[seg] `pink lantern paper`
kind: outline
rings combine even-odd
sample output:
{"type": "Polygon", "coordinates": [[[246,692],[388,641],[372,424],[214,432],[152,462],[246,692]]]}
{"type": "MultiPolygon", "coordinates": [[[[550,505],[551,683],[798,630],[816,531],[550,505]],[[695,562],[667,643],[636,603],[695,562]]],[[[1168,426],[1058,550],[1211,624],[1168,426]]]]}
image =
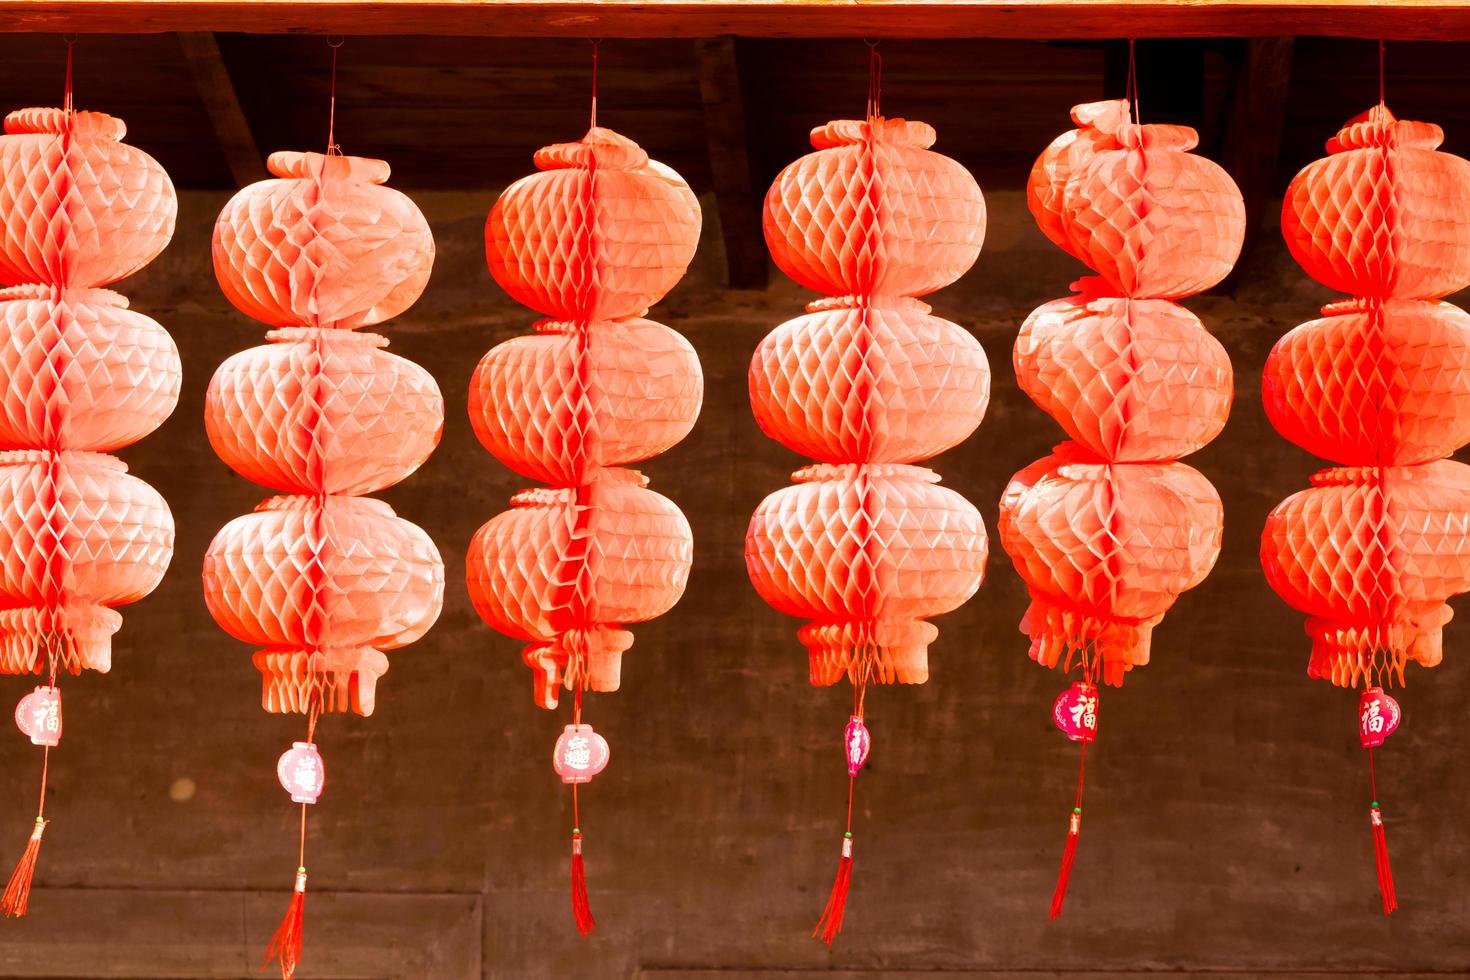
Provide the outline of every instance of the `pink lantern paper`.
{"type": "MultiPolygon", "coordinates": [[[[0,413],[0,542],[5,558],[0,570],[0,673],[45,675],[48,682],[22,699],[16,723],[47,754],[62,733],[57,673],[111,669],[112,638],[123,622],[115,607],[143,598],[158,585],[172,557],[175,525],[165,500],[109,453],[147,436],[170,415],[179,397],[181,372],[178,352],[164,327],[128,307],[126,297],[101,287],[129,275],[157,257],[172,237],[177,208],[174,190],[164,169],[146,153],[122,142],[127,130],[120,118],[72,109],[69,75],[66,108],[27,108],[7,115],[0,143],[0,355],[4,409],[0,413]]],[[[39,813],[27,847],[0,900],[5,915],[23,915],[46,820],[39,813]]]]}
{"type": "MultiPolygon", "coordinates": [[[[1001,501],[999,536],[1032,599],[1020,626],[1031,638],[1030,657],[1047,667],[1081,665],[1083,677],[1055,701],[1053,719],[1068,738],[1087,746],[1097,737],[1097,683],[1121,685],[1128,671],[1149,662],[1152,634],[1179,594],[1202,582],[1221,551],[1223,508],[1208,479],[1176,458],[1201,449],[1223,429],[1232,399],[1232,369],[1224,349],[1177,300],[1215,285],[1228,274],[1242,246],[1244,203],[1233,181],[1218,165],[1188,152],[1198,141],[1189,127],[1136,124],[1126,100],[1077,105],[1071,115],[1079,127],[1059,137],[1038,158],[1028,183],[1028,203],[1044,234],[1097,272],[1072,284],[1077,295],[1043,304],[1023,324],[1012,357],[1020,386],[1072,439],[1014,476],[1001,501]]],[[[1081,773],[1051,915],[1062,909],[1081,825],[1081,773]]]]}
{"type": "Polygon", "coordinates": [[[1470,316],[1441,298],[1470,284],[1470,161],[1437,150],[1444,136],[1438,125],[1398,120],[1381,103],[1346,124],[1327,144],[1328,157],[1309,164],[1294,178],[1285,195],[1281,229],[1292,254],[1312,277],[1353,297],[1325,305],[1320,316],[1281,337],[1266,363],[1263,394],[1268,417],[1285,438],[1342,466],[1317,472],[1310,488],[1291,496],[1270,513],[1262,537],[1262,561],[1268,582],[1287,603],[1306,614],[1305,627],[1312,644],[1307,674],[1345,687],[1364,686],[1358,734],[1370,757],[1370,821],[1384,914],[1397,907],[1372,752],[1399,725],[1398,705],[1380,685],[1403,680],[1408,661],[1432,668],[1442,660],[1442,630],[1453,614],[1445,600],[1470,589],[1470,467],[1445,458],[1470,440],[1470,316]]]}
{"type": "Polygon", "coordinates": [[[610,758],[610,750],[606,739],[595,731],[591,725],[573,724],[566,726],[558,738],[553,750],[553,768],[564,784],[579,784],[589,782],[605,768],[610,758]]]}
{"type": "Polygon", "coordinates": [[[15,713],[15,720],[20,730],[36,745],[54,747],[59,744],[63,729],[60,689],[56,687],[43,685],[24,696],[18,704],[15,713]]]}
{"type": "MultiPolygon", "coordinates": [[[[426,220],[408,197],[383,185],[390,173],[385,162],[333,153],[277,152],[266,161],[273,178],[247,186],[229,201],[216,221],[212,259],[222,291],[242,312],[270,326],[267,345],[235,354],[216,371],[206,396],[206,431],[219,456],[241,476],[282,492],[222,528],[207,550],[203,573],[206,605],[222,629],[255,647],[265,711],[307,715],[307,736],[280,757],[277,776],[295,803],[315,804],[324,784],[324,766],[313,739],[319,712],[373,713],[379,679],[389,670],[386,651],[405,646],[427,633],[443,607],[443,561],[429,537],[382,502],[364,496],[406,479],[438,444],[443,419],[442,397],[434,380],[424,369],[386,351],[387,339],[352,330],[382,322],[409,308],[428,282],[435,247],[426,220]]],[[[288,911],[267,952],[289,979],[299,958],[306,875],[302,866],[288,911]]]]}
{"type": "Polygon", "coordinates": [[[314,743],[296,741],[292,747],[280,756],[277,766],[278,780],[294,802],[315,805],[324,789],[325,773],[324,763],[314,743]]]}
{"type": "MultiPolygon", "coordinates": [[[[622,657],[634,641],[627,625],[652,619],[670,610],[685,590],[694,544],[687,520],[672,501],[647,488],[647,479],[627,466],[669,450],[692,430],[702,402],[703,380],[696,352],[683,336],[642,316],[682,278],[698,243],[702,215],[685,181],[624,136],[594,124],[578,142],[543,147],[534,157],[538,172],[511,184],[494,204],[484,230],[490,273],[510,296],[549,318],[533,324],[534,334],[510,339],[487,352],[470,380],[469,413],[474,432],[487,450],[516,473],[550,485],[521,491],[511,498],[512,509],[492,517],[471,540],[466,565],[467,588],[478,614],[490,627],[525,643],[521,656],[532,672],[534,703],[555,710],[561,688],[574,692],[573,724],[565,728],[554,752],[555,771],[572,787],[575,822],[578,788],[606,763],[607,745],[580,717],[584,691],[611,692],[620,688],[622,657]]],[[[573,826],[571,874],[574,921],[584,937],[596,926],[586,895],[581,826],[573,826]]]]}
{"type": "MultiPolygon", "coordinates": [[[[749,372],[750,403],[757,422],[769,437],[818,462],[792,474],[796,485],[772,492],[754,512],[746,537],[746,567],[758,594],[777,610],[807,621],[796,633],[808,654],[812,684],[831,685],[845,677],[856,688],[855,709],[844,736],[850,779],[861,770],[871,745],[862,710],[867,684],[924,683],[929,677],[928,648],[939,632],[927,619],[957,608],[979,589],[987,555],[986,529],[974,505],[938,483],[938,474],[914,464],[963,442],[981,422],[989,397],[989,368],[982,348],[966,329],[937,316],[918,298],[954,282],[974,264],[984,239],[986,211],[980,188],[961,164],[930,149],[937,135],[927,123],[882,117],[871,100],[865,120],[836,120],[812,131],[813,152],[788,165],[777,177],[766,197],[763,228],[774,262],[799,284],[828,295],[808,304],[807,313],[777,327],[757,346],[749,372]]],[[[841,929],[851,872],[850,816],[837,878],[816,931],[829,945],[841,929]]]]}

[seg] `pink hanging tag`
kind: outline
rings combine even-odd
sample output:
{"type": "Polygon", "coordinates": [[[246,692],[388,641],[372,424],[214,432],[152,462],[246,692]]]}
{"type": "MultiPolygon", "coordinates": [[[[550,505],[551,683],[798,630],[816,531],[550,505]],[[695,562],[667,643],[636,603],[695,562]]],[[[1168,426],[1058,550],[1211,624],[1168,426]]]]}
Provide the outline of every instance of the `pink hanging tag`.
{"type": "Polygon", "coordinates": [[[1360,714],[1360,739],[1363,747],[1368,748],[1380,746],[1398,728],[1401,718],[1401,710],[1396,700],[1377,687],[1370,687],[1364,690],[1360,698],[1359,710],[1360,714]]]}
{"type": "Polygon", "coordinates": [[[564,783],[586,783],[606,768],[610,755],[609,745],[603,737],[595,732],[591,725],[566,725],[554,746],[553,761],[554,770],[564,783]]]}
{"type": "Polygon", "coordinates": [[[280,784],[289,793],[293,802],[313,804],[317,802],[324,788],[325,776],[324,762],[314,743],[298,741],[278,759],[277,773],[280,784]]]}
{"type": "Polygon", "coordinates": [[[850,776],[855,776],[866,763],[871,745],[871,736],[863,721],[856,716],[851,716],[844,733],[844,741],[847,766],[850,776]]]}
{"type": "Polygon", "coordinates": [[[15,721],[20,730],[36,745],[51,747],[58,746],[62,733],[61,695],[58,688],[51,686],[39,686],[20,700],[15,711],[15,721]]]}
{"type": "Polygon", "coordinates": [[[1098,696],[1094,685],[1081,681],[1075,682],[1058,696],[1054,704],[1054,723],[1072,741],[1091,745],[1096,739],[1098,720],[1097,714],[1098,696]]]}

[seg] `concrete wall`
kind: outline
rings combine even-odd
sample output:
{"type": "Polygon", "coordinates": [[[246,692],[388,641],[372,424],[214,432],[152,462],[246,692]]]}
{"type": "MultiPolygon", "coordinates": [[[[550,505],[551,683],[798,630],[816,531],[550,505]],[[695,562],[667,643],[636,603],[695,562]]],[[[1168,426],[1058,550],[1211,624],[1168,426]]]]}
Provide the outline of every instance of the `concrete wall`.
{"type": "MultiPolygon", "coordinates": [[[[836,974],[1003,976],[1172,971],[1429,973],[1470,969],[1469,769],[1460,763],[1468,624],[1450,625],[1443,668],[1411,674],[1402,730],[1381,754],[1381,783],[1403,910],[1388,920],[1378,910],[1368,826],[1366,763],[1354,737],[1354,697],[1305,678],[1307,643],[1299,619],[1267,589],[1257,563],[1258,534],[1267,511],[1319,465],[1272,433],[1259,406],[1259,371],[1272,342],[1329,296],[1299,273],[1269,232],[1233,291],[1188,302],[1229,349],[1238,379],[1235,412],[1221,439],[1190,460],[1220,487],[1228,515],[1224,554],[1210,579],[1180,600],[1155,634],[1153,663],[1105,698],[1102,739],[1089,759],[1087,823],[1064,919],[1045,921],[1075,778],[1076,755],[1048,720],[1062,678],[1029,662],[1018,626],[1025,591],[996,543],[981,593],[940,625],[929,685],[871,690],[872,768],[859,779],[854,885],[845,931],[833,951],[808,938],[836,868],[845,790],[838,743],[851,699],[847,688],[811,689],[794,622],[765,607],[746,582],[741,541],[751,510],[801,462],[759,433],[748,411],[744,372],[755,343],[808,298],[782,278],[764,293],[724,292],[718,230],[710,227],[693,271],[654,313],[698,347],[708,382],[703,417],[690,439],[645,467],[654,487],[682,505],[694,528],[698,556],[685,599],[667,616],[637,629],[618,695],[591,697],[587,716],[612,741],[613,763],[584,795],[588,874],[600,931],[583,943],[569,920],[566,853],[571,801],[548,767],[549,748],[566,717],[536,710],[516,644],[480,624],[463,591],[463,553],[471,534],[523,484],[478,446],[465,419],[466,382],[480,354],[534,320],[495,288],[483,265],[480,232],[490,195],[422,194],[441,251],[424,299],[385,329],[396,352],[426,366],[442,385],[449,414],[441,447],[420,472],[382,496],[428,531],[445,555],[449,585],[444,615],[426,639],[392,656],[373,718],[325,718],[318,736],[330,767],[328,792],[311,816],[305,976],[672,977],[836,974]]],[[[173,332],[184,357],[185,393],[172,420],[123,456],[168,498],[179,525],[174,568],[156,594],[126,610],[112,674],[66,682],[67,738],[54,758],[47,836],[30,918],[0,924],[0,976],[251,976],[292,884],[296,812],[276,785],[272,763],[303,725],[261,712],[249,650],[217,629],[200,600],[199,565],[214,531],[266,495],[219,463],[204,438],[200,406],[210,374],[227,354],[261,342],[263,330],[224,302],[209,270],[208,233],[223,195],[186,194],[171,249],[120,289],[173,332]]],[[[993,193],[990,237],[976,270],[934,299],[936,310],[975,331],[995,367],[993,407],[976,436],[932,465],[993,522],[1007,478],[1062,437],[1055,424],[1015,389],[1008,353],[1019,322],[1038,303],[1063,295],[1079,268],[1039,236],[1016,193],[993,193]]],[[[0,739],[0,857],[18,853],[31,821],[38,754],[16,733],[0,739]]]]}

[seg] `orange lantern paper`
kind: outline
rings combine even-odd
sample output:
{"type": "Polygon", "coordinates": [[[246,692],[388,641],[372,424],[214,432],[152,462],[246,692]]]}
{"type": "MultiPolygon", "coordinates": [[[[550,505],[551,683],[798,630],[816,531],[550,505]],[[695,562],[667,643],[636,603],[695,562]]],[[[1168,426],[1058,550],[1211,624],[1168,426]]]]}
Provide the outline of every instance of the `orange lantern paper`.
{"type": "MultiPolygon", "coordinates": [[[[1205,476],[1176,459],[1203,447],[1221,431],[1232,399],[1232,369],[1224,349],[1176,299],[1211,287],[1229,273],[1242,244],[1245,211],[1239,191],[1221,167],[1187,152],[1198,143],[1194,129],[1133,123],[1126,100],[1077,105],[1071,115],[1079,127],[1059,137],[1038,157],[1028,184],[1028,202],[1044,234],[1099,273],[1073,284],[1079,294],[1038,307],[1022,326],[1013,352],[1018,384],[1071,436],[1048,457],[1015,474],[1001,501],[999,535],[1032,599],[1021,628],[1031,636],[1030,657],[1047,667],[1081,665],[1083,678],[1057,699],[1053,717],[1066,735],[1086,747],[1096,736],[1098,684],[1121,685],[1126,672],[1149,661],[1151,634],[1180,593],[1202,582],[1220,553],[1223,514],[1219,497],[1205,476]]],[[[1081,771],[1051,916],[1060,915],[1081,830],[1081,771]]]]}
{"type": "Polygon", "coordinates": [[[172,413],[182,384],[179,355],[168,333],[154,320],[129,309],[125,297],[99,287],[127,276],[158,256],[172,236],[178,203],[164,168],[144,152],[123,143],[125,124],[109,115],[72,109],[69,71],[65,109],[29,108],[8,115],[0,142],[0,285],[0,370],[4,377],[4,411],[0,416],[0,530],[5,558],[0,574],[0,673],[45,675],[48,679],[21,702],[16,723],[43,751],[41,803],[26,849],[0,901],[4,914],[23,916],[46,821],[44,811],[48,752],[60,739],[62,722],[57,673],[111,669],[111,639],[123,620],[113,607],[143,598],[159,584],[173,555],[174,524],[164,499],[107,452],[131,444],[155,430],[172,413]]]}
{"type": "MultiPolygon", "coordinates": [[[[386,339],[353,329],[380,323],[409,307],[427,283],[435,249],[427,221],[408,197],[382,185],[390,174],[386,162],[338,154],[278,152],[267,161],[274,178],[249,185],[229,201],[216,223],[213,245],[215,271],[223,291],[241,310],[273,327],[268,344],[236,354],[219,367],[206,394],[206,427],[212,446],[241,475],[283,493],[223,527],[210,546],[204,564],[205,599],[212,615],[229,634],[258,648],[253,663],[262,674],[265,711],[308,715],[307,736],[281,758],[281,783],[303,807],[316,801],[325,774],[312,737],[320,711],[372,714],[378,679],[389,669],[385,652],[422,637],[439,616],[444,584],[442,560],[429,537],[382,502],[362,496],[402,481],[422,464],[438,443],[443,421],[443,401],[434,379],[419,366],[385,351],[386,339]]],[[[289,979],[299,960],[306,871],[302,860],[288,913],[269,950],[289,979]]]]}
{"type": "MultiPolygon", "coordinates": [[[[866,120],[837,120],[811,131],[814,151],[781,171],[766,196],[763,227],[776,265],[803,286],[830,295],[809,304],[807,314],[779,326],[759,344],[750,367],[749,388],[755,418],[766,435],[819,462],[793,473],[796,485],[773,492],[756,508],[746,538],[746,565],[757,592],[777,610],[809,621],[797,633],[809,653],[811,683],[830,686],[846,676],[854,688],[854,710],[844,735],[851,792],[871,743],[863,718],[867,684],[924,683],[929,677],[928,648],[939,632],[927,619],[960,607],[980,587],[987,555],[986,529],[976,508],[916,463],[961,443],[981,422],[989,394],[989,368],[979,342],[960,326],[935,316],[919,297],[954,282],[974,264],[983,243],[986,214],[980,187],[960,163],[930,150],[937,134],[927,123],[882,117],[873,99],[866,120]]],[[[842,928],[852,863],[851,806],[836,881],[814,933],[830,944],[842,928]]]]}
{"type": "Polygon", "coordinates": [[[486,254],[492,276],[512,297],[551,318],[535,324],[535,335],[510,339],[487,352],[471,379],[468,414],[482,445],[516,473],[551,485],[515,494],[512,509],[493,518],[474,535],[467,558],[467,586],[477,612],[490,627],[524,642],[523,659],[533,672],[535,703],[548,710],[558,707],[558,687],[574,691],[573,719],[554,749],[554,767],[573,792],[572,905],[576,927],[584,937],[596,927],[586,894],[577,791],[607,762],[607,742],[581,719],[583,692],[618,690],[622,656],[634,640],[624,626],[667,613],[683,593],[692,562],[692,533],[675,503],[646,488],[647,479],[627,466],[670,449],[692,429],[702,402],[702,374],[694,349],[679,333],[640,316],[677,284],[695,253],[701,224],[699,204],[680,176],[650,158],[635,142],[594,123],[592,127],[580,141],[543,147],[534,156],[539,171],[514,183],[498,198],[485,225],[486,254]]]}
{"type": "Polygon", "coordinates": [[[1344,467],[1322,470],[1312,478],[1313,487],[1289,497],[1270,514],[1262,538],[1262,562],[1270,585],[1291,605],[1304,613],[1312,647],[1307,674],[1346,687],[1364,686],[1359,707],[1360,736],[1370,762],[1370,819],[1384,913],[1397,906],[1371,752],[1398,724],[1399,708],[1382,686],[1402,681],[1408,660],[1432,668],[1442,657],[1441,630],[1453,615],[1445,600],[1470,589],[1470,467],[1444,459],[1470,440],[1470,315],[1439,298],[1470,284],[1470,161],[1437,150],[1444,136],[1438,125],[1397,120],[1382,103],[1348,123],[1327,145],[1328,155],[1298,173],[1286,192],[1281,229],[1292,254],[1313,278],[1354,296],[1322,308],[1323,317],[1294,328],[1277,343],[1266,363],[1263,394],[1268,417],[1285,438],[1344,467]]]}

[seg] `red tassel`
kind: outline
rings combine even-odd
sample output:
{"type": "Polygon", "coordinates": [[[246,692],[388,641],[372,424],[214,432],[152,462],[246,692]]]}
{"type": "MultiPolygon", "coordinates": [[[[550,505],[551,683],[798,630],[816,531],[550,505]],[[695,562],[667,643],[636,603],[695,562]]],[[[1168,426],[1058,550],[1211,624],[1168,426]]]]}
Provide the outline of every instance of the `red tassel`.
{"type": "Polygon", "coordinates": [[[822,914],[812,934],[814,938],[820,935],[824,942],[830,946],[837,935],[841,932],[851,879],[852,855],[852,834],[848,831],[844,837],[839,868],[829,898],[822,914]]]}
{"type": "Polygon", "coordinates": [[[574,828],[572,839],[571,878],[571,902],[576,927],[584,939],[595,930],[596,921],[591,911],[586,888],[585,871],[582,850],[582,836],[579,829],[574,828]]]}
{"type": "Polygon", "coordinates": [[[11,876],[0,900],[0,909],[6,917],[20,917],[27,913],[29,895],[43,834],[48,821],[38,816],[24,852],[11,876]]]}
{"type": "Polygon", "coordinates": [[[1380,804],[1375,800],[1370,806],[1370,814],[1375,854],[1376,867],[1384,914],[1388,915],[1398,908],[1395,889],[1380,804]]]}
{"type": "Polygon", "coordinates": [[[303,943],[304,910],[307,876],[305,867],[298,867],[293,894],[284,918],[270,940],[262,970],[276,959],[279,963],[283,980],[292,980],[301,956],[303,943]]]}
{"type": "Polygon", "coordinates": [[[1070,818],[1068,835],[1060,868],[1057,883],[1052,900],[1049,918],[1054,920],[1060,917],[1069,884],[1080,834],[1080,828],[1082,809],[1075,806],[1070,818]]]}

